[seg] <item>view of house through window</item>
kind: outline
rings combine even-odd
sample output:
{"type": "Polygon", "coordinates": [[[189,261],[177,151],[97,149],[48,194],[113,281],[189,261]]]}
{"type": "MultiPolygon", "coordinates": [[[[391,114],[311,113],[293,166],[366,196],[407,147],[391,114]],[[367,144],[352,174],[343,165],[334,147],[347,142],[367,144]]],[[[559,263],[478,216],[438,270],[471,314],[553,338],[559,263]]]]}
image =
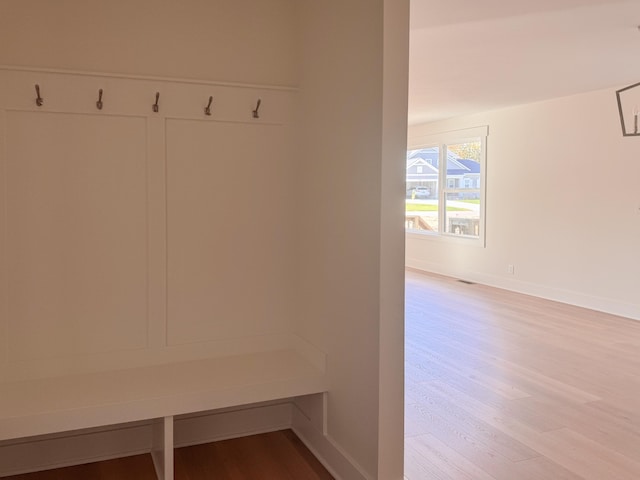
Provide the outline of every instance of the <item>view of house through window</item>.
{"type": "Polygon", "coordinates": [[[482,137],[448,144],[444,143],[408,151],[407,158],[407,173],[406,230],[423,231],[474,238],[478,238],[481,233],[481,193],[484,153],[482,137]]]}

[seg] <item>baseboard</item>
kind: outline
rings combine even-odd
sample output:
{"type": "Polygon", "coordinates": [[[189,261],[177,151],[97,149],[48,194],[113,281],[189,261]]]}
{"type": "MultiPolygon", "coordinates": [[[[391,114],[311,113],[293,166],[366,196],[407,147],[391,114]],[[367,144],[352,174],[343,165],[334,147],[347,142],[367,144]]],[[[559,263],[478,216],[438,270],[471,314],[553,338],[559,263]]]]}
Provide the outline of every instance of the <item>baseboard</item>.
{"type": "Polygon", "coordinates": [[[174,446],[178,448],[264,433],[291,428],[292,424],[292,411],[293,407],[291,401],[280,401],[247,406],[240,409],[230,409],[209,413],[191,414],[175,418],[174,435],[174,446]]]}
{"type": "MultiPolygon", "coordinates": [[[[34,472],[142,454],[151,452],[153,422],[149,421],[116,426],[84,430],[4,442],[0,442],[0,477],[34,472]]],[[[292,407],[291,401],[283,401],[252,405],[239,409],[230,409],[176,417],[175,422],[175,444],[176,448],[292,428],[292,407]]]]}
{"type": "Polygon", "coordinates": [[[292,413],[293,415],[291,428],[306,446],[326,468],[336,480],[373,480],[373,477],[370,475],[333,440],[330,436],[326,435],[314,425],[312,420],[308,417],[298,408],[294,406],[292,413]]]}
{"type": "Polygon", "coordinates": [[[575,291],[557,288],[525,281],[479,272],[467,271],[463,273],[440,264],[435,264],[412,258],[407,258],[406,266],[413,269],[471,281],[485,285],[572,305],[640,321],[640,305],[628,303],[605,297],[590,295],[575,291]]]}
{"type": "Polygon", "coordinates": [[[0,477],[29,473],[39,471],[136,455],[150,452],[151,422],[140,422],[140,423],[93,429],[17,440],[0,442],[0,477]]]}

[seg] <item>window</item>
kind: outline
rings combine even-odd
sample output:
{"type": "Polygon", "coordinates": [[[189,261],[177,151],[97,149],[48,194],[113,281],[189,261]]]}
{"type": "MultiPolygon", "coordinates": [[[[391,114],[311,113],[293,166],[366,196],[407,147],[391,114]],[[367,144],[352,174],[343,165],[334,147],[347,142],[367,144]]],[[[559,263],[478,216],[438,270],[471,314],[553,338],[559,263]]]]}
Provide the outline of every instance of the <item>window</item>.
{"type": "Polygon", "coordinates": [[[411,148],[407,155],[407,173],[406,228],[409,233],[424,233],[449,238],[455,237],[484,242],[484,179],[487,126],[437,135],[409,138],[411,148]],[[412,167],[418,164],[430,166],[419,177],[414,173],[419,170],[412,167]]]}

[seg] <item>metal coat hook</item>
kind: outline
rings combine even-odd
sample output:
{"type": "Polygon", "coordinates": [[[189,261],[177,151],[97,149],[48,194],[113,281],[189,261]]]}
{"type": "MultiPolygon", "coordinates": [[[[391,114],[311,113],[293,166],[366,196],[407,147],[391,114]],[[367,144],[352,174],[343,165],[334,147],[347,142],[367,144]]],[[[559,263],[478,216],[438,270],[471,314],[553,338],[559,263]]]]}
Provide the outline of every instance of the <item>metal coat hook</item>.
{"type": "Polygon", "coordinates": [[[103,106],[102,98],[103,96],[103,89],[99,89],[99,93],[98,100],[96,103],[96,107],[100,110],[102,110],[103,106]]]}
{"type": "Polygon", "coordinates": [[[205,115],[210,116],[211,116],[211,107],[213,100],[213,96],[210,96],[209,98],[208,105],[205,107],[204,112],[205,110],[205,115]]]}
{"type": "Polygon", "coordinates": [[[259,110],[261,105],[261,99],[258,99],[257,104],[255,110],[253,110],[253,118],[260,118],[259,114],[259,110]]]}
{"type": "Polygon", "coordinates": [[[159,112],[159,101],[160,93],[158,92],[156,92],[155,100],[155,104],[152,107],[154,112],[159,112]]]}
{"type": "Polygon", "coordinates": [[[41,107],[43,104],[43,99],[41,96],[40,92],[40,88],[38,84],[37,85],[36,83],[35,88],[37,94],[36,103],[38,107],[41,107]]]}

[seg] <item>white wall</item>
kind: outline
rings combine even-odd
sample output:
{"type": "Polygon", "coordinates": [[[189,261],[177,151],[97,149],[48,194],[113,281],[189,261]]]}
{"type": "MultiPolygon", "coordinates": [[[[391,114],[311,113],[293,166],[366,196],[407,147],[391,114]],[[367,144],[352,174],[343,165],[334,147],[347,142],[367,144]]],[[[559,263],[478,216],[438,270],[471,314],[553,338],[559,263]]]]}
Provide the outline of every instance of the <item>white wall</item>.
{"type": "Polygon", "coordinates": [[[351,1],[332,0],[328,2],[301,1],[301,112],[298,148],[299,170],[299,215],[305,220],[300,224],[299,303],[299,334],[328,353],[329,388],[327,436],[356,460],[364,474],[371,478],[402,478],[402,383],[381,374],[379,365],[386,357],[398,377],[402,377],[402,222],[404,126],[406,122],[406,46],[408,10],[407,2],[389,2],[386,13],[384,1],[355,0],[351,1]],[[385,39],[396,47],[397,63],[388,62],[389,76],[383,79],[385,39]],[[396,429],[385,430],[385,440],[378,421],[379,410],[384,404],[384,414],[395,420],[396,429]],[[382,327],[393,333],[393,348],[381,349],[389,337],[380,338],[382,327]],[[397,101],[397,106],[382,110],[385,87],[389,87],[387,100],[397,101]],[[393,465],[379,464],[379,447],[393,465]],[[381,403],[379,394],[386,387],[391,398],[381,403]],[[384,258],[382,238],[389,256],[384,258]],[[385,12],[392,20],[385,25],[385,12]],[[380,215],[383,202],[385,218],[380,215]],[[383,180],[383,172],[391,174],[383,180]]]}
{"type": "Polygon", "coordinates": [[[410,266],[639,319],[640,313],[637,284],[640,260],[637,250],[640,240],[640,138],[622,138],[614,89],[610,89],[429,124],[410,127],[409,142],[423,135],[481,125],[489,125],[486,186],[486,249],[408,233],[406,243],[406,263],[410,266]],[[514,276],[507,273],[507,264],[515,265],[514,276]]]}
{"type": "Polygon", "coordinates": [[[379,203],[382,120],[382,1],[357,0],[348,2],[333,0],[327,2],[301,1],[301,110],[299,142],[299,214],[309,219],[300,226],[299,279],[299,334],[329,354],[327,369],[330,385],[328,404],[328,434],[360,463],[362,470],[374,476],[377,469],[378,354],[379,331],[378,326],[379,311],[378,296],[380,237],[380,217],[378,208],[367,208],[379,203]]]}
{"type": "Polygon", "coordinates": [[[161,0],[112,1],[106,0],[23,0],[0,2],[0,64],[57,68],[98,72],[120,73],[274,85],[296,85],[297,71],[294,61],[295,41],[295,0],[187,0],[183,1],[161,0]]]}
{"type": "Polygon", "coordinates": [[[400,375],[404,370],[404,212],[405,169],[404,162],[406,147],[409,57],[409,1],[384,0],[384,55],[383,112],[381,217],[381,250],[380,254],[381,272],[379,285],[380,299],[379,403],[378,420],[379,424],[378,449],[378,479],[403,479],[404,454],[401,447],[404,443],[404,375],[400,375]]]}

